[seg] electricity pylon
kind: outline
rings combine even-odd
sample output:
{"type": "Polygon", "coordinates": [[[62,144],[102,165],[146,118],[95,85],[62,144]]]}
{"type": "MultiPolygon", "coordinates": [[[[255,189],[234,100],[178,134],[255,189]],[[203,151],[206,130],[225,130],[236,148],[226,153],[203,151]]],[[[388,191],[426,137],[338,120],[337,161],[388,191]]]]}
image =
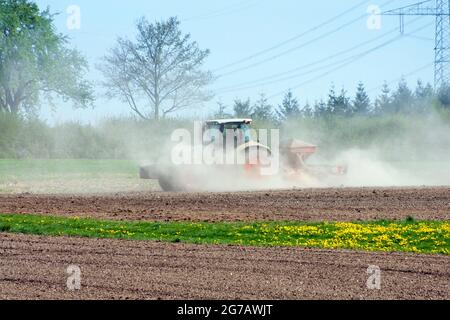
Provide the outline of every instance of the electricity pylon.
{"type": "Polygon", "coordinates": [[[436,89],[437,89],[446,84],[450,84],[449,79],[450,81],[450,0],[435,0],[435,6],[432,5],[433,0],[428,0],[403,7],[383,12],[382,15],[395,15],[400,17],[400,32],[404,33],[404,16],[434,16],[436,21],[435,38],[435,65],[434,84],[436,89]]]}

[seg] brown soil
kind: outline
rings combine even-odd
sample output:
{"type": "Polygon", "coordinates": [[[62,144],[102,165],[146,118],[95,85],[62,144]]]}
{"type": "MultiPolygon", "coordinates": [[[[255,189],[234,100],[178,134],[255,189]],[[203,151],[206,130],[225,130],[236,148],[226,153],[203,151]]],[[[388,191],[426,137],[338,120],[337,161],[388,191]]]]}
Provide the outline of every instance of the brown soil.
{"type": "Polygon", "coordinates": [[[206,246],[113,240],[58,238],[5,234],[0,234],[0,299],[450,299],[450,257],[435,255],[417,255],[394,253],[374,253],[302,249],[298,248],[265,248],[214,246],[206,246]],[[81,267],[81,290],[74,292],[68,291],[66,268],[73,264],[81,267]],[[366,285],[368,278],[367,269],[371,264],[381,267],[381,290],[369,290],[366,285]]]}
{"type": "Polygon", "coordinates": [[[418,219],[441,220],[450,220],[450,187],[434,188],[372,188],[322,189],[232,193],[183,193],[179,194],[158,192],[140,193],[121,193],[102,195],[34,195],[30,194],[14,195],[0,195],[0,213],[28,213],[88,217],[119,220],[180,221],[247,221],[262,220],[345,221],[385,219],[403,219],[412,216],[418,219]]]}

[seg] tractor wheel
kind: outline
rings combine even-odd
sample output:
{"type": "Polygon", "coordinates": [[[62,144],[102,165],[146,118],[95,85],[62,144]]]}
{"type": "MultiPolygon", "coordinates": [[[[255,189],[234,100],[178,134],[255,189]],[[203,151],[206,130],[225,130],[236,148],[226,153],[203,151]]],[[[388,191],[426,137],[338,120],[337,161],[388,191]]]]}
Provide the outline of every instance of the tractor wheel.
{"type": "Polygon", "coordinates": [[[166,192],[180,192],[184,191],[183,187],[173,179],[165,177],[161,177],[159,180],[159,184],[162,190],[166,192]]]}

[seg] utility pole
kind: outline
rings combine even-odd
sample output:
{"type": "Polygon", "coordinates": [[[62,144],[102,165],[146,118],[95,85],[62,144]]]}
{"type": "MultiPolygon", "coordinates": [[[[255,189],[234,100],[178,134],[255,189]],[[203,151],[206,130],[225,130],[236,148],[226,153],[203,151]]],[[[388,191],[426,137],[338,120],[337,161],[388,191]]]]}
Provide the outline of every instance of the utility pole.
{"type": "Polygon", "coordinates": [[[405,16],[434,16],[436,21],[435,38],[435,66],[434,83],[435,89],[441,88],[441,86],[450,84],[450,0],[428,0],[403,7],[383,12],[382,15],[392,15],[399,16],[400,20],[400,32],[404,34],[404,20],[405,16]]]}

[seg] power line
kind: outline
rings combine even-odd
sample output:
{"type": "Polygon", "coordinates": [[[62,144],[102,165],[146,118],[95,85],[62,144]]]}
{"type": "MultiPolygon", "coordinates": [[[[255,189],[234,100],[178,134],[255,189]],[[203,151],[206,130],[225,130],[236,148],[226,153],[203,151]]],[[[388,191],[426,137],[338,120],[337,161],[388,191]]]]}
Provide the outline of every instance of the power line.
{"type": "MultiPolygon", "coordinates": [[[[341,64],[334,68],[311,79],[303,82],[292,87],[290,87],[291,91],[293,89],[297,89],[300,87],[307,85],[320,79],[336,71],[341,69],[362,58],[368,54],[381,48],[388,45],[389,44],[400,38],[401,38],[401,36],[397,36],[397,37],[383,44],[364,53],[354,56],[351,60],[349,59],[348,61],[341,64]]],[[[268,97],[268,99],[270,99],[276,97],[285,93],[285,90],[284,90],[268,97]]]]}
{"type": "MultiPolygon", "coordinates": [[[[348,53],[373,42],[375,42],[393,33],[397,32],[397,28],[395,28],[379,36],[369,40],[365,41],[347,49],[326,57],[290,70],[255,80],[246,82],[216,90],[216,92],[223,93],[238,91],[272,83],[276,82],[274,81],[266,82],[273,79],[281,78],[276,81],[282,81],[289,80],[312,72],[298,74],[288,77],[280,78],[286,75],[291,74],[297,71],[302,70],[329,60],[331,60],[339,56],[344,55],[348,53]]],[[[417,18],[407,24],[411,24],[421,19],[417,18]]],[[[340,63],[343,61],[338,61],[335,63],[340,63]]]]}
{"type": "MultiPolygon", "coordinates": [[[[317,37],[298,46],[289,49],[265,59],[247,66],[230,71],[223,74],[219,75],[219,78],[234,74],[243,71],[253,68],[262,64],[276,59],[282,56],[303,48],[318,41],[328,37],[353,24],[357,22],[363,18],[367,17],[367,13],[361,15],[354,19],[328,32],[324,33],[317,37]]],[[[381,6],[383,6],[393,1],[388,1],[381,6]]]]}
{"type": "MultiPolygon", "coordinates": [[[[290,88],[291,89],[296,89],[303,86],[307,85],[322,78],[355,62],[356,61],[361,59],[373,52],[382,48],[397,40],[402,38],[402,34],[396,37],[379,45],[360,54],[354,56],[351,60],[340,65],[326,72],[307,81],[301,83],[290,88]]],[[[432,25],[433,24],[428,24],[411,32],[414,33],[420,31],[432,25]]],[[[285,90],[277,93],[267,98],[270,99],[278,96],[285,93],[285,90]]]]}
{"type": "Polygon", "coordinates": [[[408,34],[410,35],[405,35],[405,36],[416,39],[424,41],[435,41],[434,39],[426,37],[414,35],[408,34]]]}
{"type": "Polygon", "coordinates": [[[347,10],[325,21],[320,24],[309,29],[297,35],[275,45],[251,55],[213,70],[215,72],[234,66],[255,58],[269,52],[274,50],[296,40],[329,24],[335,21],[351,12],[359,7],[363,4],[367,2],[367,0],[364,0],[347,10]]]}
{"type": "Polygon", "coordinates": [[[315,68],[303,73],[290,76],[275,80],[264,82],[257,84],[248,86],[240,87],[229,90],[220,91],[219,94],[221,94],[245,90],[267,85],[281,82],[289,80],[310,74],[326,69],[335,65],[341,63],[348,61],[349,61],[354,58],[353,57],[349,57],[344,59],[330,63],[326,65],[315,68]]]}
{"type": "Polygon", "coordinates": [[[435,37],[435,44],[434,48],[435,52],[435,62],[434,83],[435,89],[450,82],[450,0],[435,0],[435,5],[430,7],[431,0],[420,2],[408,6],[395,9],[382,13],[384,15],[397,15],[400,19],[400,29],[403,33],[404,16],[430,16],[434,17],[436,22],[435,37]]]}
{"type": "MultiPolygon", "coordinates": [[[[417,73],[433,66],[434,64],[434,62],[430,62],[432,63],[427,63],[427,64],[420,67],[412,71],[402,75],[402,76],[388,82],[384,82],[388,85],[391,85],[396,82],[400,81],[401,79],[409,77],[417,73]]],[[[367,93],[371,93],[382,88],[383,86],[384,85],[380,85],[367,90],[367,93]]]]}
{"type": "Polygon", "coordinates": [[[436,12],[436,7],[432,7],[424,6],[425,4],[429,4],[433,0],[428,0],[424,1],[409,5],[399,8],[383,12],[382,15],[397,15],[395,16],[402,15],[402,16],[409,15],[436,15],[437,11],[436,12]]]}

